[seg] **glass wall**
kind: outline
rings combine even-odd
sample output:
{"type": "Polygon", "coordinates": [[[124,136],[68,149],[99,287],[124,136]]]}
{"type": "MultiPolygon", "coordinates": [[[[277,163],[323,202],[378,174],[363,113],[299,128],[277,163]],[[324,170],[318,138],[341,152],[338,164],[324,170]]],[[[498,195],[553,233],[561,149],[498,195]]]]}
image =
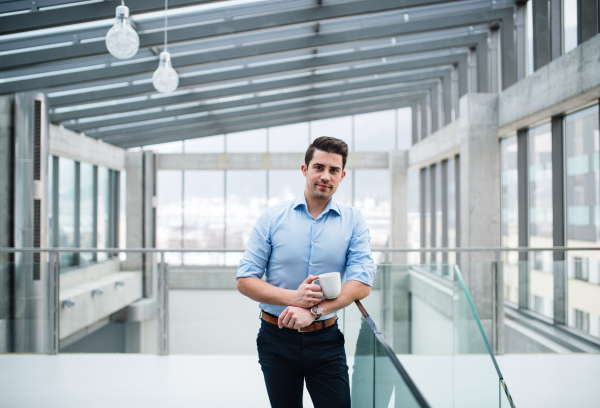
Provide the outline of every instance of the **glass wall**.
{"type": "MultiPolygon", "coordinates": [[[[244,248],[254,224],[266,207],[267,199],[266,170],[245,170],[243,171],[226,171],[226,198],[225,202],[226,214],[226,219],[225,226],[226,230],[225,243],[225,248],[244,248]]],[[[231,265],[235,265],[239,264],[242,254],[240,253],[226,253],[227,264],[231,265]]]]}
{"type": "MultiPolygon", "coordinates": [[[[87,163],[80,163],[80,170],[80,247],[87,248],[92,248],[96,246],[96,227],[94,224],[95,202],[95,188],[94,165],[87,163]]],[[[85,263],[93,261],[97,257],[92,253],[80,253],[80,263],[85,263]]]]}
{"type": "MultiPolygon", "coordinates": [[[[407,188],[408,192],[408,209],[407,220],[408,224],[407,233],[408,234],[407,241],[409,248],[421,248],[421,215],[420,210],[421,206],[420,199],[421,198],[420,191],[420,170],[409,170],[407,174],[408,180],[408,184],[407,188]]],[[[407,260],[409,264],[418,264],[421,257],[419,253],[409,253],[407,260]]]]}
{"type": "MultiPolygon", "coordinates": [[[[305,180],[298,163],[298,170],[242,171],[183,171],[161,170],[157,172],[157,247],[166,249],[189,248],[243,248],[255,222],[265,207],[294,199],[304,192],[305,180]]],[[[388,151],[399,146],[405,149],[412,145],[412,108],[403,108],[395,110],[335,118],[189,140],[144,147],[162,153],[218,153],[305,152],[310,142],[320,136],[332,136],[345,140],[351,150],[374,151],[388,151]],[[382,141],[374,145],[373,140],[382,141]]],[[[356,206],[362,210],[371,231],[373,249],[389,246],[391,209],[390,196],[390,179],[388,170],[346,170],[346,177],[340,184],[334,198],[340,204],[356,206]]],[[[167,262],[172,264],[201,265],[236,265],[242,254],[228,254],[192,253],[183,255],[167,254],[167,262]]],[[[413,244],[418,247],[419,221],[418,196],[413,201],[413,223],[417,223],[412,235],[418,235],[413,244]]],[[[386,259],[380,254],[375,254],[382,263],[386,259]]]]}
{"type": "MultiPolygon", "coordinates": [[[[517,138],[515,134],[501,140],[500,145],[501,179],[501,245],[504,247],[518,247],[518,181],[517,158],[517,138]]],[[[504,289],[505,299],[517,304],[518,302],[518,254],[515,252],[509,252],[505,255],[504,272],[504,289]]]]}
{"type": "MultiPolygon", "coordinates": [[[[529,129],[528,134],[529,191],[529,247],[548,247],[553,247],[552,176],[552,142],[551,127],[549,123],[529,129]]],[[[529,272],[530,285],[529,302],[530,308],[534,311],[550,318],[553,317],[553,253],[537,251],[530,253],[529,272]]]]}
{"type": "Polygon", "coordinates": [[[565,54],[577,47],[578,39],[577,31],[578,21],[578,0],[563,0],[563,49],[565,54]]]}
{"type": "MultiPolygon", "coordinates": [[[[77,247],[75,233],[76,221],[75,217],[76,205],[75,206],[76,174],[75,161],[71,159],[60,157],[58,169],[59,170],[58,179],[58,231],[59,247],[70,248],[77,247]]],[[[75,255],[72,253],[63,253],[59,254],[60,264],[63,268],[75,265],[75,255]]]]}
{"type": "MultiPolygon", "coordinates": [[[[600,246],[600,178],[599,164],[600,160],[599,147],[600,142],[598,105],[566,116],[565,120],[566,168],[566,205],[567,245],[571,247],[593,247],[600,246]]],[[[595,251],[569,251],[567,260],[568,268],[568,325],[600,338],[600,253],[595,251]]]]}
{"type": "MultiPolygon", "coordinates": [[[[433,168],[435,195],[434,193],[435,198],[433,201],[434,207],[433,214],[434,212],[435,232],[435,243],[434,247],[442,247],[442,236],[443,232],[442,223],[442,184],[447,181],[442,179],[442,168],[441,163],[437,163],[433,168]]],[[[442,253],[436,253],[434,260],[435,263],[439,265],[442,263],[442,253]]]]}
{"type": "MultiPolygon", "coordinates": [[[[107,168],[73,160],[65,157],[49,156],[49,204],[48,209],[50,246],[55,247],[92,248],[107,248],[119,246],[120,227],[119,223],[125,219],[119,216],[121,206],[120,181],[123,175],[116,171],[107,168]]],[[[62,269],[86,264],[96,260],[105,260],[113,254],[99,253],[61,253],[58,258],[62,269]]]]}
{"type": "MultiPolygon", "coordinates": [[[[447,171],[447,200],[446,204],[447,220],[447,247],[452,248],[457,246],[457,220],[456,213],[457,209],[456,204],[457,197],[456,184],[456,160],[452,158],[446,161],[447,171]]],[[[456,253],[452,252],[447,255],[447,259],[443,263],[452,265],[456,263],[456,253]]]]}

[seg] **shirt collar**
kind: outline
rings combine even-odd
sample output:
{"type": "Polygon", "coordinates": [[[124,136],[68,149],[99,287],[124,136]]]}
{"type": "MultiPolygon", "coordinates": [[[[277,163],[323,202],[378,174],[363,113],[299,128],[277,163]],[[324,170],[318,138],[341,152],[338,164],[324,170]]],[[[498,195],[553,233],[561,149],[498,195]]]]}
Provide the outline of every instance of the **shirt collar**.
{"type": "MultiPolygon", "coordinates": [[[[338,204],[334,201],[333,197],[332,197],[326,206],[322,213],[323,215],[332,210],[336,212],[339,216],[341,214],[340,211],[338,204]]],[[[293,209],[294,208],[295,210],[298,206],[303,205],[308,210],[306,199],[304,193],[301,193],[297,198],[294,203],[293,209]]]]}

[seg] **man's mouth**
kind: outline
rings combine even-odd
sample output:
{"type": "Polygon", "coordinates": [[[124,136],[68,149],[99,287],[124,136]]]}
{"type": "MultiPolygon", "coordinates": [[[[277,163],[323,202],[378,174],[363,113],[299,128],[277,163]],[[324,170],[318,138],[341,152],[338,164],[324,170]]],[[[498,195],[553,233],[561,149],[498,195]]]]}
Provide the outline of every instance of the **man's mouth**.
{"type": "Polygon", "coordinates": [[[317,186],[323,189],[332,188],[329,185],[325,184],[317,184],[317,186]]]}

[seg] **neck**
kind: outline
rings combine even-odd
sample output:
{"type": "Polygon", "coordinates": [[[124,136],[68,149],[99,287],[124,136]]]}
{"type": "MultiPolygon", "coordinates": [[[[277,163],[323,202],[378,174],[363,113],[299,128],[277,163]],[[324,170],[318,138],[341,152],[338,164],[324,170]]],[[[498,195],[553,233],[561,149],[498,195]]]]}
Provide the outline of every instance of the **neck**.
{"type": "Polygon", "coordinates": [[[331,199],[332,197],[325,199],[320,199],[314,196],[314,194],[306,187],[304,192],[305,198],[307,203],[308,211],[312,217],[316,219],[323,211],[331,199]]]}

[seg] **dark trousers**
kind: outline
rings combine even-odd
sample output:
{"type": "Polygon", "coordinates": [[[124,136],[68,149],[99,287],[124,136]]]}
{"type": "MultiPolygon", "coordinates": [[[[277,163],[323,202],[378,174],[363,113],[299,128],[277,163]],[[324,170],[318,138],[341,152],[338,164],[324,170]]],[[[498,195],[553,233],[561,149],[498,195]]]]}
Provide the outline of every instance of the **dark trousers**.
{"type": "Polygon", "coordinates": [[[336,323],[328,328],[313,332],[299,332],[284,328],[280,329],[275,325],[263,321],[256,340],[259,358],[272,408],[302,408],[303,386],[305,381],[315,408],[350,408],[350,396],[349,377],[344,346],[344,337],[336,323]]]}

